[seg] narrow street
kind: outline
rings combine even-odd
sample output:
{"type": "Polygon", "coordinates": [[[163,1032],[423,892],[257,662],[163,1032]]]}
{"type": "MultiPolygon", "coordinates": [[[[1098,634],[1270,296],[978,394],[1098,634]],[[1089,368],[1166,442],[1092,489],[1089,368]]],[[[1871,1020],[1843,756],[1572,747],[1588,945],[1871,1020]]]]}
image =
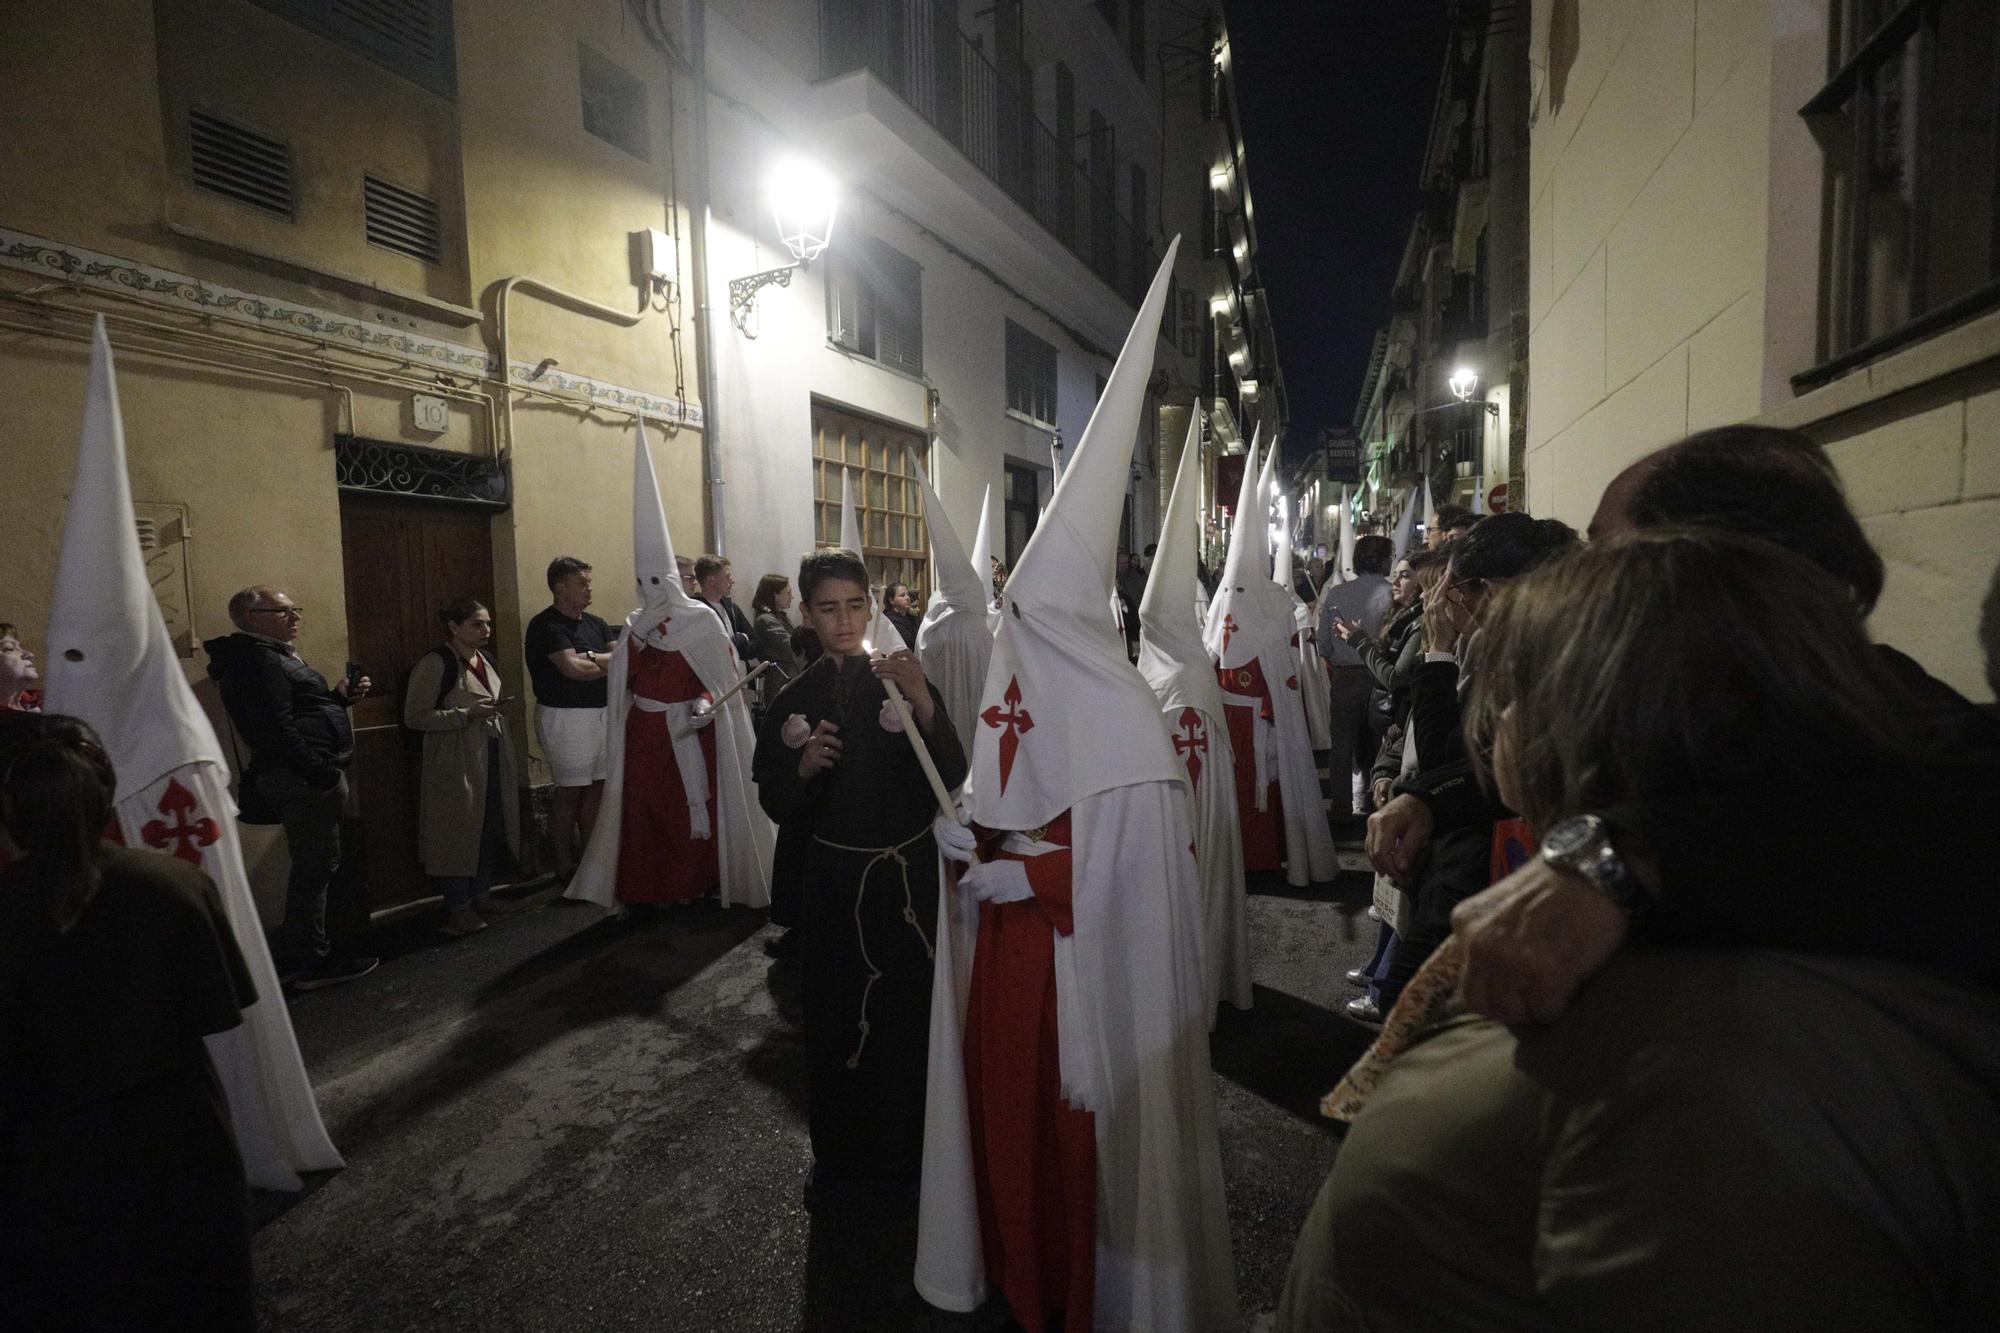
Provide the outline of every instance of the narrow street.
{"type": "MultiPolygon", "coordinates": [[[[280,1329],[474,1329],[851,1330],[1001,1327],[991,1310],[962,1320],[930,1317],[909,1286],[915,1203],[864,1205],[814,1218],[800,1203],[807,1150],[802,1042],[780,1011],[794,978],[765,955],[762,913],[696,908],[633,931],[542,890],[522,898],[530,909],[470,939],[442,942],[423,921],[384,933],[385,965],[360,983],[295,999],[293,1016],[328,1126],[349,1165],[295,1196],[262,1195],[256,1254],[263,1323],[280,1329]]],[[[1253,881],[1250,908],[1257,991],[1251,1014],[1224,1013],[1212,1046],[1239,1285],[1248,1326],[1261,1327],[1274,1307],[1295,1233],[1330,1162],[1333,1140],[1315,1105],[1367,1036],[1334,1012],[1349,995],[1340,973],[1365,960],[1374,938],[1363,874],[1305,892],[1253,881]]]]}

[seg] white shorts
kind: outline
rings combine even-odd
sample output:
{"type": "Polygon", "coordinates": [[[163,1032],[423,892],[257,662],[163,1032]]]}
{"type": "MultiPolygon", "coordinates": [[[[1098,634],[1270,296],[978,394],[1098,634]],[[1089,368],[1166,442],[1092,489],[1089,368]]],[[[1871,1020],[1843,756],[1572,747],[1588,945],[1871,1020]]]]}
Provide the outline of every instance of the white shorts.
{"type": "Polygon", "coordinates": [[[559,708],[538,706],[536,710],[536,733],[556,787],[581,788],[603,780],[607,777],[607,708],[559,708]]]}

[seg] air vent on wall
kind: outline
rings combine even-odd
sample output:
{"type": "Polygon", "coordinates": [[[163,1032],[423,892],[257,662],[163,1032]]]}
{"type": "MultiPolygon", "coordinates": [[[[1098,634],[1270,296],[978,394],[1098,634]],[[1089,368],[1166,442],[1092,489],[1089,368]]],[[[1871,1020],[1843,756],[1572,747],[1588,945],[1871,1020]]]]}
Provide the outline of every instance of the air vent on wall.
{"type": "Polygon", "coordinates": [[[439,60],[441,45],[437,6],[430,0],[331,0],[328,12],[334,25],[348,28],[364,39],[414,63],[428,64],[439,60]]]}
{"type": "Polygon", "coordinates": [[[287,144],[194,108],[189,112],[189,141],[193,180],[197,187],[289,219],[293,212],[290,150],[287,144]]]}
{"type": "Polygon", "coordinates": [[[439,207],[435,201],[370,175],[364,175],[364,201],[366,237],[370,243],[431,263],[437,263],[441,256],[439,207]]]}

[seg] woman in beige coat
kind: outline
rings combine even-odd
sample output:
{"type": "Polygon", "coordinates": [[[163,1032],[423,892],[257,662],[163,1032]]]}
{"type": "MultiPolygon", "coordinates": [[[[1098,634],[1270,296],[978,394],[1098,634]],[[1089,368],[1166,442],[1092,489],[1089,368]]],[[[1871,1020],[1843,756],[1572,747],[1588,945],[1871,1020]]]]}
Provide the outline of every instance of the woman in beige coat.
{"type": "Polygon", "coordinates": [[[490,611],[476,600],[465,598],[450,603],[440,614],[448,633],[445,645],[421,658],[409,677],[404,700],[404,725],[424,734],[420,808],[420,858],[426,873],[438,881],[447,911],[444,932],[456,936],[484,929],[488,917],[506,915],[515,907],[488,898],[493,878],[520,845],[516,768],[499,707],[505,698],[497,668],[483,650],[493,631],[490,611]]]}

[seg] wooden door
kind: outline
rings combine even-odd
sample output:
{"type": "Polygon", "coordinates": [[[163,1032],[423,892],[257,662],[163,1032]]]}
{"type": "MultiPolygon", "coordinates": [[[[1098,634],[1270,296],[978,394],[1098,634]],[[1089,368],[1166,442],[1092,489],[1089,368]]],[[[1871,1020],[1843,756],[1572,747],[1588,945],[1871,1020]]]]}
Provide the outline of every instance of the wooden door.
{"type": "MultiPolygon", "coordinates": [[[[439,610],[455,598],[470,596],[494,607],[490,512],[414,500],[343,493],[341,497],[342,544],[350,652],[373,682],[371,694],[354,708],[356,751],[351,773],[359,808],[360,873],[367,910],[377,912],[405,904],[431,893],[417,858],[421,755],[407,744],[400,722],[407,676],[422,655],[444,642],[439,610]]],[[[521,631],[495,607],[496,644],[521,631]]],[[[520,709],[509,709],[510,725],[519,725],[520,709]]],[[[518,682],[508,681],[507,692],[519,694],[518,682]]]]}

